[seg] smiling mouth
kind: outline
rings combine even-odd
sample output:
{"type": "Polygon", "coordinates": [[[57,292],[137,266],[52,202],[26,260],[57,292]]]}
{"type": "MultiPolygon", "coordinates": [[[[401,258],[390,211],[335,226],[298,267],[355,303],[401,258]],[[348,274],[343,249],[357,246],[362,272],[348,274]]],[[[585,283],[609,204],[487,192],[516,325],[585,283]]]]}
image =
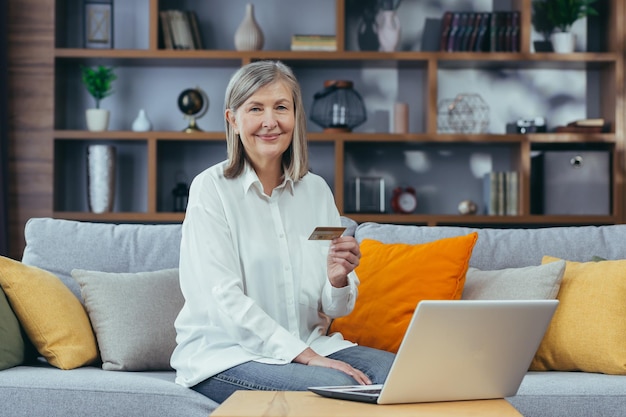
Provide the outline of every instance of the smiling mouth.
{"type": "Polygon", "coordinates": [[[276,133],[262,134],[256,135],[260,138],[264,140],[271,140],[279,138],[281,134],[282,133],[278,132],[276,133]]]}

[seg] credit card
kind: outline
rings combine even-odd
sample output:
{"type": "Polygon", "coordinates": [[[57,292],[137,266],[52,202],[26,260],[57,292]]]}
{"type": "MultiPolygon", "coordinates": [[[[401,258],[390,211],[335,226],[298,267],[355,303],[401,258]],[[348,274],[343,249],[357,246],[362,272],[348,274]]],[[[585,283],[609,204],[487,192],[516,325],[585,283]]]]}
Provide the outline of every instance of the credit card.
{"type": "Polygon", "coordinates": [[[346,229],[345,227],[316,227],[308,239],[311,240],[331,240],[341,236],[346,229]]]}

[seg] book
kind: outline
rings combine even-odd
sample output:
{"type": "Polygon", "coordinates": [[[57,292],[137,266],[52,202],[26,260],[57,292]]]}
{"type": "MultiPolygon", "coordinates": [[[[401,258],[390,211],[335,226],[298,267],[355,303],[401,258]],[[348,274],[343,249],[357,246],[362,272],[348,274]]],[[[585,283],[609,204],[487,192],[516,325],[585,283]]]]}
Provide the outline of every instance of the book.
{"type": "Polygon", "coordinates": [[[159,12],[161,27],[161,32],[163,41],[163,45],[165,49],[174,49],[173,36],[169,18],[168,11],[164,10],[159,12]]]}
{"type": "Polygon", "coordinates": [[[297,35],[292,35],[291,42],[291,50],[298,51],[337,51],[337,45],[336,36],[332,35],[297,35]]]}
{"type": "Polygon", "coordinates": [[[484,52],[489,51],[489,40],[488,36],[489,30],[491,23],[491,19],[493,18],[491,13],[485,12],[487,13],[482,13],[482,16],[480,20],[480,25],[478,31],[477,38],[473,50],[477,52],[484,52]]]}
{"type": "Polygon", "coordinates": [[[455,50],[455,46],[459,32],[459,28],[461,16],[462,13],[454,12],[452,18],[451,26],[447,41],[446,51],[451,52],[455,50]]]}
{"type": "Polygon", "coordinates": [[[452,23],[453,13],[450,11],[445,11],[442,20],[441,29],[440,42],[439,51],[447,51],[447,45],[452,23]]]}
{"type": "Polygon", "coordinates": [[[506,192],[505,201],[505,207],[504,214],[509,215],[518,215],[518,203],[519,187],[518,172],[514,171],[506,171],[505,174],[505,184],[506,192]]]}
{"type": "Polygon", "coordinates": [[[192,36],[193,42],[195,49],[204,49],[203,44],[202,38],[200,33],[198,21],[196,13],[193,11],[187,11],[186,13],[188,17],[188,21],[190,22],[192,36]]]}
{"type": "Polygon", "coordinates": [[[568,124],[568,125],[573,126],[595,127],[603,127],[605,124],[605,120],[602,118],[591,118],[589,119],[583,119],[577,120],[568,124]]]}

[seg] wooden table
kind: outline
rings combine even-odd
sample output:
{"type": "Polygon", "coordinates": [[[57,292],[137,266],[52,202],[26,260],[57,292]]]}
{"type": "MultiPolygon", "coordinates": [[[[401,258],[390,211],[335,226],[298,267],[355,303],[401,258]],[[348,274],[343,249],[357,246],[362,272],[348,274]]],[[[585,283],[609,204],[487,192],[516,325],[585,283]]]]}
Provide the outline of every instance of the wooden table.
{"type": "Polygon", "coordinates": [[[440,416],[451,417],[521,417],[522,415],[504,399],[429,403],[386,405],[378,405],[349,401],[325,398],[310,392],[237,391],[212,413],[210,417],[361,417],[400,417],[404,416],[417,417],[423,416],[434,417],[440,416]]]}

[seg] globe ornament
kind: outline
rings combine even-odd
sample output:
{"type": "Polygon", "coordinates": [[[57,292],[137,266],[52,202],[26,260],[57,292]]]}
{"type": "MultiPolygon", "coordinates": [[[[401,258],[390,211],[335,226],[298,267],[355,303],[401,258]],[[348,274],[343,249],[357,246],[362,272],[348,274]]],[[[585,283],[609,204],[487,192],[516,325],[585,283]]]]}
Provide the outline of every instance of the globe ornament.
{"type": "Polygon", "coordinates": [[[179,110],[183,113],[185,118],[189,121],[188,126],[183,131],[187,133],[202,131],[195,121],[205,115],[209,107],[209,99],[206,93],[198,87],[183,90],[178,97],[178,102],[177,102],[179,110]]]}

